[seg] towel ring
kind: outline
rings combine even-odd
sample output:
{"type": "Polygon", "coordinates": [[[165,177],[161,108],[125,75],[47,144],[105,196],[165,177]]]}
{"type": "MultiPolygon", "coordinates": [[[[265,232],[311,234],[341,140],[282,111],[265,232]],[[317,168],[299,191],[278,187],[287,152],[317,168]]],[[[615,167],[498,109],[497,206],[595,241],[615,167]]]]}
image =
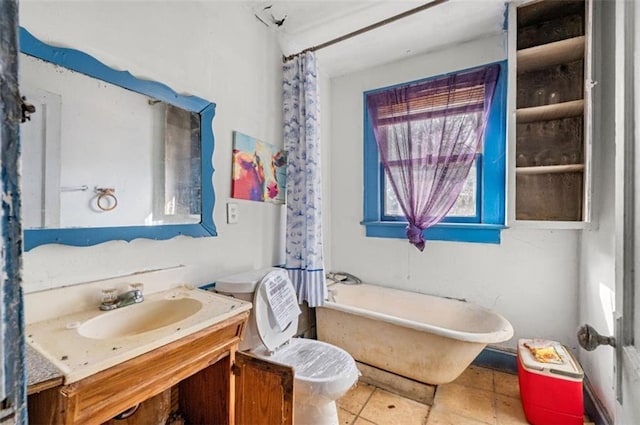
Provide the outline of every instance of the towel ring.
{"type": "Polygon", "coordinates": [[[114,194],[115,190],[114,188],[96,188],[96,190],[99,194],[96,201],[98,208],[103,211],[110,211],[116,208],[118,204],[118,200],[114,194]]]}

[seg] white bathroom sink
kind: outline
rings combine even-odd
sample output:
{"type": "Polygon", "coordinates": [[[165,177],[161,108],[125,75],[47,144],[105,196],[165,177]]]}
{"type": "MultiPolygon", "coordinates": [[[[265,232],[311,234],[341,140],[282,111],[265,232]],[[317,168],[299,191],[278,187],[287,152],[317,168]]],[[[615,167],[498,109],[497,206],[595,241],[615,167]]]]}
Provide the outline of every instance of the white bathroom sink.
{"type": "Polygon", "coordinates": [[[103,314],[86,321],[78,327],[78,333],[85,337],[95,339],[115,338],[140,334],[179,322],[200,311],[203,305],[200,301],[192,298],[181,298],[177,299],[168,299],[143,302],[142,303],[120,308],[103,314]]]}
{"type": "Polygon", "coordinates": [[[214,325],[232,317],[250,310],[251,303],[207,291],[186,287],[178,287],[163,291],[145,294],[143,302],[106,312],[99,310],[97,301],[95,307],[87,310],[26,325],[26,339],[28,344],[34,348],[63,372],[66,384],[74,382],[214,325]]]}

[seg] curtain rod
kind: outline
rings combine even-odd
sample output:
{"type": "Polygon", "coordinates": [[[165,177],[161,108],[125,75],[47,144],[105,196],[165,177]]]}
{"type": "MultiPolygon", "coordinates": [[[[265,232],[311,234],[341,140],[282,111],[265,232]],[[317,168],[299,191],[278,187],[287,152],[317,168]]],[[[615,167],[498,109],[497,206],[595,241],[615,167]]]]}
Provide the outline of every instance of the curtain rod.
{"type": "Polygon", "coordinates": [[[434,0],[430,2],[396,15],[390,17],[352,32],[333,39],[318,45],[307,48],[297,53],[287,56],[283,56],[283,62],[286,62],[301,54],[322,49],[346,40],[356,36],[388,24],[422,11],[446,2],[450,0],[434,0]]]}

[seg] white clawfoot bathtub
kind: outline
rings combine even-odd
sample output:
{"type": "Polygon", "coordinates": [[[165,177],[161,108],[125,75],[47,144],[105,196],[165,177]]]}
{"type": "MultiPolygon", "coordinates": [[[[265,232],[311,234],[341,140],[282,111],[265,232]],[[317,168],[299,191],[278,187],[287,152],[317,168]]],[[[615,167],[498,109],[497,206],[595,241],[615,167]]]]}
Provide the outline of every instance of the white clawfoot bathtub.
{"type": "Polygon", "coordinates": [[[358,361],[420,382],[435,385],[451,382],[463,372],[486,345],[508,341],[513,335],[513,327],[504,317],[488,309],[466,302],[368,284],[348,285],[337,283],[329,286],[329,299],[323,307],[316,308],[317,331],[318,339],[343,348],[358,361]]]}

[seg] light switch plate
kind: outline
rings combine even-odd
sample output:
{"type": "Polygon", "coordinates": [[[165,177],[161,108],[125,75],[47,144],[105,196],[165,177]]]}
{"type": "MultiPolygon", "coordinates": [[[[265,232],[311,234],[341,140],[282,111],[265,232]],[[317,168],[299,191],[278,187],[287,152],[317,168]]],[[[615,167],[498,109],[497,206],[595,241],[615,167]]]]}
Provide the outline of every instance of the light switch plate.
{"type": "Polygon", "coordinates": [[[238,208],[238,204],[236,203],[227,203],[227,223],[230,224],[234,224],[238,223],[239,217],[238,208]]]}

